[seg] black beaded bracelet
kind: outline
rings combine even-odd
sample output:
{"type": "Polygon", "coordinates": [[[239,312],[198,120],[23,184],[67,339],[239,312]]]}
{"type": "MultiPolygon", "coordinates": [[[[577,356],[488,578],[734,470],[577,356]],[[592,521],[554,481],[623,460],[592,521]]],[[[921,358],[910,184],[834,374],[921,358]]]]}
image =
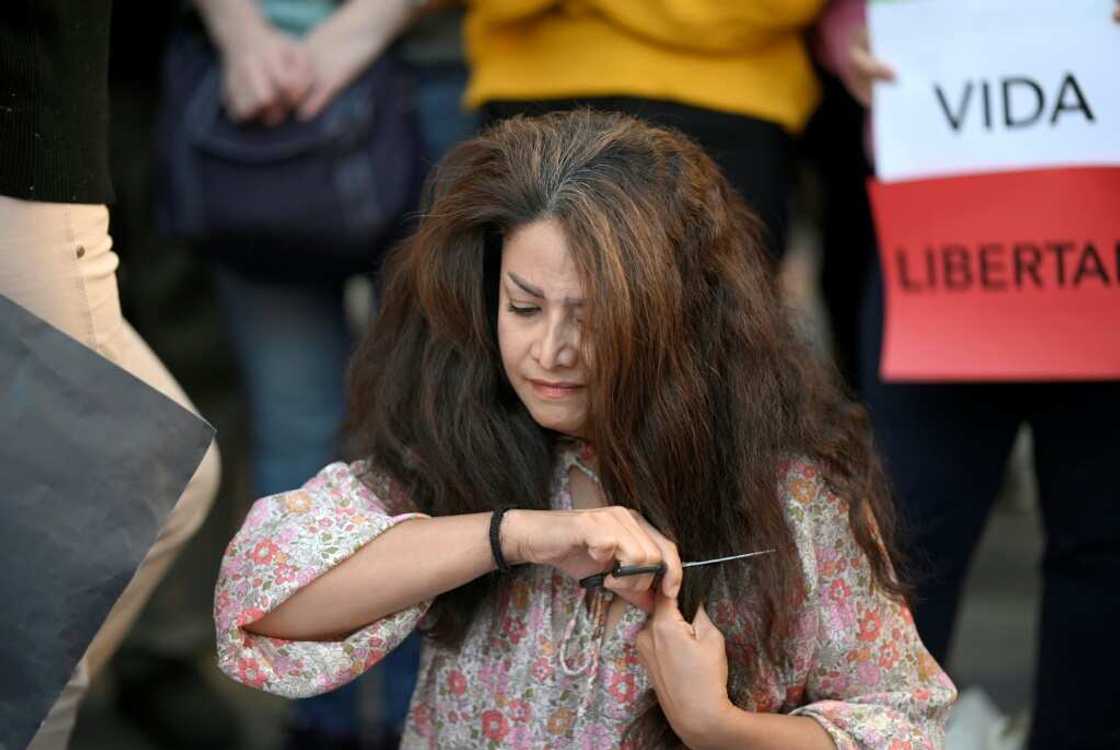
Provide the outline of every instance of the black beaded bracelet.
{"type": "Polygon", "coordinates": [[[500,572],[506,573],[510,572],[511,567],[506,561],[502,552],[500,538],[500,527],[502,519],[505,513],[511,509],[507,507],[494,511],[491,516],[489,528],[489,536],[492,555],[497,567],[500,572]]]}

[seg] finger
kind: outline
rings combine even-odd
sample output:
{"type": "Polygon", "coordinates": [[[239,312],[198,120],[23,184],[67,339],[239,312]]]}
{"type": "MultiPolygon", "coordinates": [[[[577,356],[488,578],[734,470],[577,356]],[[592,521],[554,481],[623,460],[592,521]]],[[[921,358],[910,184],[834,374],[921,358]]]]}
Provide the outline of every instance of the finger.
{"type": "MultiPolygon", "coordinates": [[[[621,513],[613,510],[606,515],[604,522],[612,527],[612,532],[618,540],[618,546],[615,558],[621,566],[642,566],[655,564],[656,548],[651,552],[641,538],[644,535],[634,522],[627,511],[620,509],[621,513]]],[[[604,587],[614,591],[642,591],[651,588],[652,575],[642,575],[617,577],[609,575],[604,582],[604,587]]]]}
{"type": "MultiPolygon", "coordinates": [[[[605,566],[612,565],[616,561],[626,564],[635,564],[631,561],[638,559],[635,550],[635,541],[626,538],[624,530],[614,527],[608,532],[602,532],[598,540],[586,542],[588,553],[595,561],[605,566]]],[[[633,587],[630,583],[634,577],[628,576],[618,578],[609,575],[604,578],[603,588],[611,591],[633,606],[637,607],[648,613],[653,612],[653,595],[648,585],[644,588],[633,587]]]]}
{"type": "Polygon", "coordinates": [[[223,89],[222,102],[229,117],[236,122],[241,120],[241,106],[236,93],[231,87],[225,86],[223,89]]]}
{"type": "Polygon", "coordinates": [[[262,109],[259,118],[262,123],[270,127],[274,127],[282,123],[286,118],[287,114],[287,110],[281,102],[275,102],[262,109]]]}
{"type": "Polygon", "coordinates": [[[655,618],[675,622],[687,624],[680,611],[676,599],[662,595],[657,597],[655,612],[655,618]]]}
{"type": "Polygon", "coordinates": [[[239,122],[247,119],[252,109],[252,97],[251,86],[247,77],[234,70],[224,81],[224,100],[228,114],[235,121],[239,122]]]}
{"type": "Polygon", "coordinates": [[[710,618],[702,602],[698,608],[692,624],[698,639],[701,639],[717,633],[722,638],[722,633],[710,618]]]}
{"type": "Polygon", "coordinates": [[[291,109],[295,109],[301,105],[312,91],[314,86],[312,79],[299,76],[295,76],[287,78],[281,87],[281,94],[286,105],[291,109]]]}
{"type": "Polygon", "coordinates": [[[894,71],[883,62],[874,56],[870,47],[870,37],[867,29],[864,25],[853,34],[849,48],[849,59],[850,65],[855,72],[873,79],[894,80],[894,71]]]}
{"type": "Polygon", "coordinates": [[[294,45],[287,45],[282,52],[282,58],[285,93],[290,106],[294,107],[308,95],[313,88],[314,77],[309,58],[305,50],[294,45]]]}
{"type": "Polygon", "coordinates": [[[289,75],[289,66],[287,50],[287,43],[280,41],[276,41],[271,43],[262,56],[261,60],[264,71],[270,80],[280,89],[284,88],[288,83],[289,75]]]}
{"type": "Polygon", "coordinates": [[[289,49],[283,52],[280,69],[274,75],[274,80],[278,83],[283,101],[294,110],[300,103],[305,101],[315,87],[315,77],[311,72],[310,66],[306,62],[306,55],[299,54],[297,51],[289,49]]]}
{"type": "Polygon", "coordinates": [[[691,637],[696,635],[692,625],[685,620],[679,610],[676,599],[659,594],[655,597],[653,613],[651,624],[655,638],[671,642],[677,640],[683,636],[691,637]]]}
{"type": "Polygon", "coordinates": [[[653,583],[654,577],[650,574],[643,574],[639,575],[628,575],[617,577],[609,574],[604,580],[604,588],[615,592],[621,594],[625,592],[636,594],[644,592],[648,593],[653,590],[653,583]]]}
{"type": "Polygon", "coordinates": [[[680,586],[683,579],[683,570],[676,544],[662,534],[645,519],[635,512],[634,516],[658,548],[661,557],[661,561],[665,568],[661,581],[661,592],[666,596],[675,598],[679,593],[680,586]]]}
{"type": "MultiPolygon", "coordinates": [[[[642,561],[635,564],[646,566],[661,564],[664,560],[660,548],[647,529],[652,529],[637,512],[629,509],[618,508],[616,513],[620,521],[637,543],[641,551],[642,561]]],[[[655,579],[654,575],[643,575],[632,578],[632,588],[639,590],[647,590],[653,587],[655,579]]]]}
{"type": "Polygon", "coordinates": [[[322,111],[333,95],[333,92],[324,87],[313,86],[308,94],[299,106],[297,116],[302,120],[309,120],[315,117],[322,111]]]}
{"type": "Polygon", "coordinates": [[[652,592],[654,576],[650,574],[643,574],[639,575],[629,575],[618,577],[608,575],[604,582],[604,588],[620,593],[625,592],[630,592],[636,594],[643,592],[652,592]]]}
{"type": "Polygon", "coordinates": [[[599,530],[594,530],[584,542],[589,556],[597,563],[605,565],[612,562],[615,558],[618,551],[618,543],[616,538],[599,530]]]}
{"type": "Polygon", "coordinates": [[[895,76],[893,69],[867,51],[857,48],[852,51],[851,61],[853,70],[859,74],[874,80],[894,80],[895,76]]]}
{"type": "Polygon", "coordinates": [[[257,66],[253,66],[247,71],[246,82],[246,95],[242,115],[244,119],[253,119],[264,116],[265,112],[275,101],[277,94],[272,82],[264,70],[257,66]]]}
{"type": "Polygon", "coordinates": [[[616,506],[614,513],[620,524],[627,529],[641,549],[642,558],[638,565],[655,565],[662,562],[660,550],[658,546],[645,528],[648,524],[643,524],[644,520],[636,511],[616,506]]]}

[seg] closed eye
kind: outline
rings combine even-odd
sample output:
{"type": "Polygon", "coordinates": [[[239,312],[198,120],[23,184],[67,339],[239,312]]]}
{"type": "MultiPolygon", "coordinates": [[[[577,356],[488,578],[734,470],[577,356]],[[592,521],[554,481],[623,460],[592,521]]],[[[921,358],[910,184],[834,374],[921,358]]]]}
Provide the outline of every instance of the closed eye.
{"type": "Polygon", "coordinates": [[[541,309],[537,306],[521,306],[513,304],[509,304],[507,309],[510,312],[520,316],[527,317],[533,315],[541,309]]]}

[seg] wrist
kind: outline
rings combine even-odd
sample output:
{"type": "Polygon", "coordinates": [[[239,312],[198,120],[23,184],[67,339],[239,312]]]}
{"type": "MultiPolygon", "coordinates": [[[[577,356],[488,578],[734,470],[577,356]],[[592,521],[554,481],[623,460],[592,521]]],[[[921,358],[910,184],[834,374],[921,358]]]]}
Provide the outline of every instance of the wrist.
{"type": "Polygon", "coordinates": [[[686,745],[693,750],[719,750],[742,747],[743,725],[750,720],[750,713],[738,708],[728,700],[714,708],[712,713],[698,724],[698,730],[689,733],[689,737],[682,737],[686,745]]]}
{"type": "Polygon", "coordinates": [[[524,515],[526,511],[518,509],[510,509],[504,515],[499,530],[499,541],[502,554],[509,566],[527,563],[523,552],[524,546],[520,541],[525,520],[524,515]]]}
{"type": "Polygon", "coordinates": [[[406,16],[393,10],[403,3],[378,0],[362,2],[351,0],[334,13],[307,36],[307,44],[344,57],[360,69],[369,64],[385,50],[405,25],[406,16]]]}
{"type": "Polygon", "coordinates": [[[269,31],[271,27],[253,3],[242,0],[195,0],[195,5],[199,9],[212,41],[224,58],[229,56],[248,46],[253,40],[269,31]]]}

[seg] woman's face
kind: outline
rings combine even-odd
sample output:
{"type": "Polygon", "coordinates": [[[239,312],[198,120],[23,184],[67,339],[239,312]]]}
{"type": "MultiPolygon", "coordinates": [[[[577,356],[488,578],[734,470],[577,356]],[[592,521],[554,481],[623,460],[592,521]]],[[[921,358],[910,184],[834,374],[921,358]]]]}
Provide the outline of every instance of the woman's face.
{"type": "Polygon", "coordinates": [[[536,422],[543,427],[574,436],[582,436],[587,414],[587,368],[581,353],[581,336],[583,332],[583,289],[569,254],[565,235],[559,224],[549,218],[521,226],[506,237],[503,247],[499,286],[498,339],[505,372],[514,389],[536,422]]]}

